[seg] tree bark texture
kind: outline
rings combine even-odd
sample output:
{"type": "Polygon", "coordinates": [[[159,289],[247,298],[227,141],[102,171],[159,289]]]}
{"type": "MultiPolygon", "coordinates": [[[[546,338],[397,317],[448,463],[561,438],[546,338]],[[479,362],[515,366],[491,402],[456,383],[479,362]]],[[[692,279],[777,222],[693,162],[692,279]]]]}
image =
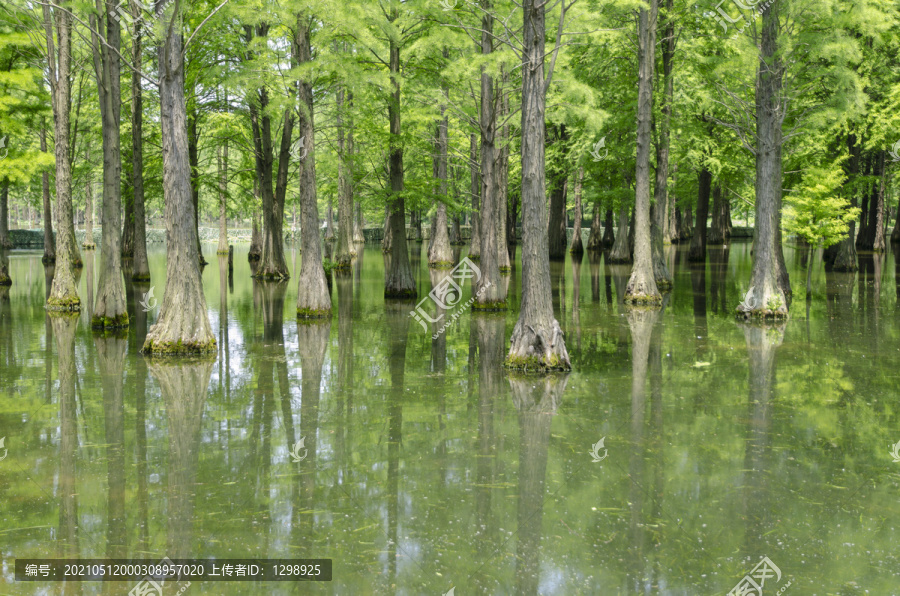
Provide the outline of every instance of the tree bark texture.
{"type": "Polygon", "coordinates": [[[662,299],[655,280],[651,245],[650,188],[650,154],[653,99],[652,95],[655,60],[656,25],[658,10],[658,0],[649,0],[649,7],[641,6],[638,15],[638,52],[639,64],[637,138],[635,188],[635,242],[633,268],[625,293],[625,303],[654,304],[661,304],[662,299]]]}
{"type": "Polygon", "coordinates": [[[259,261],[262,250],[262,242],[260,226],[260,215],[259,210],[260,200],[258,180],[254,180],[254,191],[252,211],[251,236],[251,240],[248,255],[248,261],[259,261]]]}
{"type": "Polygon", "coordinates": [[[470,136],[470,186],[471,210],[469,215],[470,235],[470,245],[468,257],[475,261],[480,260],[481,240],[480,209],[481,189],[481,174],[479,164],[478,140],[476,135],[473,132],[470,136]]]}
{"type": "Polygon", "coordinates": [[[696,223],[691,241],[688,257],[689,261],[694,262],[704,262],[706,258],[707,230],[707,224],[710,194],[711,194],[712,176],[711,172],[704,166],[698,174],[698,189],[697,212],[696,223]]]}
{"type": "Polygon", "coordinates": [[[575,189],[575,196],[573,238],[569,250],[570,253],[578,255],[583,254],[584,250],[582,239],[582,194],[584,170],[581,166],[576,173],[575,189]]]}
{"type": "MultiPolygon", "coordinates": [[[[49,172],[44,171],[42,174],[42,197],[43,217],[44,239],[44,250],[41,263],[46,264],[56,263],[56,255],[55,242],[52,223],[49,176],[49,172]]],[[[46,133],[46,128],[42,127],[40,133],[40,147],[42,152],[47,152],[46,133]]],[[[4,181],[7,187],[4,192],[8,193],[8,181],[4,181]]]]}
{"type": "Polygon", "coordinates": [[[601,220],[601,206],[599,202],[595,202],[593,206],[593,214],[587,246],[587,250],[593,252],[598,252],[602,250],[603,246],[603,234],[601,220]]]}
{"type": "MultiPolygon", "coordinates": [[[[302,236],[302,257],[297,300],[297,317],[303,319],[330,317],[332,305],[324,270],[319,236],[315,168],[314,111],[312,85],[309,81],[302,79],[298,82],[299,116],[298,121],[300,138],[305,139],[304,148],[308,151],[301,162],[300,179],[301,224],[302,236]]],[[[310,33],[311,21],[307,15],[301,13],[298,17],[296,34],[297,64],[307,64],[312,60],[310,33]]]]}
{"type": "Polygon", "coordinates": [[[545,119],[546,91],[544,79],[545,33],[545,5],[537,0],[523,0],[523,43],[521,131],[522,138],[521,157],[523,233],[522,288],[519,316],[512,333],[510,350],[505,363],[510,368],[534,370],[570,370],[571,366],[562,330],[554,315],[551,291],[545,198],[546,194],[545,165],[545,119]]]}
{"type": "MultiPolygon", "coordinates": [[[[481,206],[479,227],[481,236],[480,264],[481,276],[475,287],[475,299],[472,305],[473,310],[506,310],[506,304],[504,287],[500,282],[499,259],[500,246],[499,229],[500,206],[499,171],[497,165],[499,153],[496,143],[497,130],[496,107],[493,78],[482,67],[481,78],[481,91],[479,116],[481,185],[480,190],[481,206]]],[[[492,4],[491,0],[481,0],[482,20],[481,53],[486,56],[493,52],[493,29],[492,4]]]]}
{"type": "MultiPolygon", "coordinates": [[[[46,308],[53,311],[80,311],[81,302],[78,296],[74,272],[76,260],[81,261],[75,245],[71,187],[72,181],[71,168],[68,157],[69,152],[71,75],[71,44],[72,18],[67,8],[68,2],[61,2],[62,8],[55,9],[52,19],[50,7],[46,5],[42,7],[48,52],[49,73],[54,119],[54,149],[56,165],[57,229],[57,255],[55,271],[46,308]],[[58,43],[54,45],[53,28],[53,17],[56,25],[58,43]]],[[[7,217],[5,212],[0,212],[0,226],[5,226],[7,217]]]]}
{"type": "MultiPolygon", "coordinates": [[[[438,200],[434,222],[432,237],[430,241],[428,256],[429,268],[449,268],[453,266],[453,258],[448,231],[448,223],[446,202],[448,191],[448,128],[449,122],[446,112],[446,105],[441,104],[441,118],[438,123],[436,150],[437,154],[436,165],[436,177],[438,181],[438,200]]],[[[448,94],[446,86],[443,90],[445,99],[448,94]]],[[[448,50],[444,49],[444,57],[448,58],[448,50]]]]}
{"type": "Polygon", "coordinates": [[[227,222],[227,173],[228,151],[228,142],[225,138],[220,144],[217,150],[217,166],[219,198],[219,227],[217,251],[217,255],[228,255],[227,222]]]}
{"type": "MultiPolygon", "coordinates": [[[[132,176],[133,198],[133,262],[132,281],[150,282],[150,275],[146,241],[146,222],[143,171],[143,143],[142,134],[143,112],[141,78],[137,71],[132,71],[131,89],[132,97],[132,176]]],[[[131,4],[134,21],[134,34],[132,44],[132,65],[139,71],[142,64],[142,44],[140,10],[136,2],[131,4]]],[[[126,217],[126,226],[130,224],[126,217]]]]}
{"type": "Polygon", "coordinates": [[[787,316],[787,297],[779,282],[779,212],[781,203],[782,175],[781,151],[782,147],[782,128],[781,93],[783,69],[778,53],[777,40],[779,24],[779,4],[773,3],[763,14],[759,57],[756,86],[756,203],[755,207],[756,229],[750,287],[737,310],[747,316],[783,318],[787,316]]]}
{"type": "MultiPolygon", "coordinates": [[[[385,272],[385,298],[414,298],[417,294],[416,284],[412,273],[406,236],[405,219],[406,215],[405,202],[402,193],[404,189],[403,150],[400,137],[401,131],[400,76],[400,48],[392,38],[390,45],[390,71],[392,87],[392,95],[388,98],[390,134],[389,176],[391,185],[390,220],[392,240],[390,270],[385,272]]],[[[391,22],[399,16],[398,9],[394,8],[391,14],[391,22]]]]}
{"type": "Polygon", "coordinates": [[[199,354],[216,352],[216,341],[207,316],[207,305],[202,286],[190,178],[191,174],[188,153],[187,113],[184,92],[184,63],[182,59],[182,24],[180,15],[174,15],[175,19],[159,49],[160,106],[167,250],[166,269],[166,286],[157,321],[147,333],[142,352],[149,354],[199,354]]]}
{"type": "Polygon", "coordinates": [[[626,206],[619,207],[617,229],[615,236],[615,240],[609,255],[607,257],[607,261],[611,263],[628,263],[632,262],[632,254],[630,250],[628,239],[629,231],[629,210],[626,206]]]}
{"type": "Polygon", "coordinates": [[[336,259],[336,268],[349,270],[353,257],[356,253],[353,243],[353,200],[351,183],[352,179],[352,162],[349,158],[352,153],[352,136],[348,131],[349,119],[345,117],[346,106],[344,89],[340,88],[336,94],[337,107],[338,159],[338,229],[336,259]]]}

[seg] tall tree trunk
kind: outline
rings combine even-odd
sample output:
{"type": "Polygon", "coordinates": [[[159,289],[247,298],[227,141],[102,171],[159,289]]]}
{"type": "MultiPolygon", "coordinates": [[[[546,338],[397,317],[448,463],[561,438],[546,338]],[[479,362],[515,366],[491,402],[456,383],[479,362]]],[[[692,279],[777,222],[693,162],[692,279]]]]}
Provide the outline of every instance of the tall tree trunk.
{"type": "MultiPolygon", "coordinates": [[[[404,195],[403,149],[401,139],[400,66],[400,48],[395,40],[391,37],[389,62],[392,89],[392,93],[388,100],[390,135],[389,175],[391,188],[390,209],[391,213],[390,218],[392,239],[390,267],[386,274],[384,298],[414,298],[418,293],[410,264],[405,222],[406,215],[404,195]]],[[[396,6],[391,10],[390,21],[392,22],[399,17],[399,10],[396,6]]]]}
{"type": "MultiPolygon", "coordinates": [[[[46,308],[52,311],[80,311],[81,302],[78,296],[74,272],[76,261],[80,256],[72,250],[75,246],[71,189],[72,179],[69,158],[69,136],[71,80],[71,16],[67,8],[68,2],[61,2],[61,8],[55,9],[52,19],[49,5],[42,6],[47,47],[48,67],[54,118],[55,177],[57,204],[57,261],[46,308]],[[54,17],[59,44],[54,44],[53,27],[54,17]]],[[[0,193],[0,250],[2,247],[7,219],[6,207],[8,180],[4,180],[0,193]]]]}
{"type": "Polygon", "coordinates": [[[562,330],[553,313],[545,202],[546,185],[545,176],[545,121],[546,89],[544,77],[545,35],[545,4],[536,0],[524,0],[521,128],[522,142],[521,150],[522,202],[523,223],[522,288],[519,316],[511,336],[511,346],[506,361],[507,366],[518,369],[541,370],[570,370],[571,366],[562,330]]]}
{"type": "Polygon", "coordinates": [[[219,192],[219,235],[217,249],[217,255],[228,255],[227,223],[227,174],[228,152],[228,143],[227,139],[223,139],[217,150],[217,168],[219,192]]]}
{"type": "Polygon", "coordinates": [[[653,304],[661,304],[662,298],[655,281],[651,240],[650,185],[650,154],[653,99],[652,99],[658,5],[657,0],[649,0],[649,7],[641,6],[638,16],[638,47],[639,69],[638,94],[637,139],[635,186],[635,243],[633,268],[627,285],[624,299],[626,303],[653,304]]]}
{"type": "MultiPolygon", "coordinates": [[[[150,282],[150,275],[146,241],[146,222],[143,171],[143,141],[142,136],[143,110],[141,78],[138,73],[142,64],[142,45],[140,9],[135,1],[131,4],[134,20],[134,34],[132,44],[132,64],[136,70],[132,72],[131,90],[132,98],[132,175],[133,197],[133,264],[132,281],[150,282]]],[[[126,216],[126,226],[130,223],[126,216]]]]}
{"type": "MultiPolygon", "coordinates": [[[[868,234],[868,218],[870,210],[870,189],[874,187],[870,183],[866,182],[862,187],[859,220],[859,232],[855,241],[855,246],[857,250],[867,250],[866,245],[868,234]]],[[[871,155],[864,158],[864,169],[863,176],[867,177],[871,175],[873,162],[871,155]]]]}
{"type": "MultiPolygon", "coordinates": [[[[567,207],[568,172],[563,170],[551,175],[549,208],[548,239],[549,255],[551,260],[561,260],[565,258],[567,243],[566,211],[567,207]]],[[[556,138],[557,142],[564,142],[569,137],[564,124],[552,129],[557,131],[556,138]]]]}
{"type": "MultiPolygon", "coordinates": [[[[56,259],[56,255],[55,242],[52,223],[49,178],[49,172],[43,171],[42,176],[43,225],[44,229],[44,251],[42,259],[43,264],[48,264],[55,263],[56,259]]],[[[43,125],[40,131],[40,147],[42,152],[47,153],[46,133],[46,129],[43,125]]]]}
{"type": "Polygon", "coordinates": [[[134,252],[134,206],[133,189],[128,189],[126,180],[123,184],[123,189],[120,193],[124,202],[124,210],[123,225],[121,233],[121,255],[123,259],[132,259],[134,252]]]}
{"type": "Polygon", "coordinates": [[[191,174],[188,152],[187,113],[184,92],[184,62],[182,58],[182,21],[179,13],[173,16],[165,39],[159,45],[160,109],[167,250],[166,269],[166,286],[157,321],[147,333],[142,352],[152,354],[167,354],[216,353],[217,344],[207,316],[207,305],[202,285],[190,178],[191,174]]]}
{"type": "MultiPolygon", "coordinates": [[[[581,255],[584,251],[582,239],[582,193],[584,168],[580,166],[576,174],[575,191],[575,198],[573,236],[569,251],[571,254],[581,255]]],[[[596,208],[594,213],[597,214],[596,208]]],[[[598,222],[599,225],[599,218],[597,218],[598,222]]]]}
{"type": "MultiPolygon", "coordinates": [[[[283,250],[283,203],[279,205],[273,188],[272,177],[274,166],[271,119],[268,113],[269,100],[267,89],[261,88],[258,92],[258,104],[254,101],[250,106],[251,120],[254,136],[254,144],[256,151],[256,169],[262,200],[262,219],[263,223],[260,261],[254,275],[257,279],[277,281],[290,278],[283,250]]],[[[318,238],[318,223],[316,222],[312,231],[304,227],[301,221],[302,234],[313,234],[318,238]]]]}
{"type": "Polygon", "coordinates": [[[593,252],[598,252],[602,250],[603,246],[603,242],[601,218],[601,206],[599,202],[595,202],[593,206],[593,213],[589,237],[587,246],[587,250],[593,252]]]}
{"type": "MultiPolygon", "coordinates": [[[[500,196],[499,189],[498,152],[495,144],[497,131],[496,110],[493,79],[482,67],[481,76],[481,90],[479,120],[480,135],[481,181],[480,189],[481,205],[480,231],[481,235],[480,265],[481,275],[475,286],[475,299],[472,306],[473,310],[505,310],[506,306],[504,286],[500,282],[499,260],[500,244],[499,234],[500,196]]],[[[493,21],[491,0],[481,0],[482,15],[481,44],[482,55],[490,55],[493,50],[493,21]]]]}
{"type": "Polygon", "coordinates": [[[0,183],[0,249],[7,249],[12,248],[12,243],[9,237],[9,221],[8,202],[9,178],[4,178],[0,183]]]}
{"type": "Polygon", "coordinates": [[[189,162],[191,170],[191,183],[192,199],[194,206],[194,218],[195,234],[197,238],[197,250],[200,265],[205,265],[206,262],[203,256],[199,236],[199,206],[200,184],[199,157],[199,134],[197,129],[199,117],[196,107],[192,105],[189,112],[188,123],[188,140],[189,162]]]}
{"type": "Polygon", "coordinates": [[[391,225],[391,209],[389,204],[385,204],[385,214],[383,227],[382,246],[382,252],[389,255],[392,251],[392,243],[393,233],[391,225]]]}
{"type": "Polygon", "coordinates": [[[614,231],[614,215],[612,209],[605,209],[604,222],[603,226],[604,230],[603,237],[601,245],[603,249],[610,249],[615,245],[616,234],[614,231]]]}
{"type": "Polygon", "coordinates": [[[251,240],[248,255],[248,261],[259,261],[262,250],[262,242],[260,226],[260,217],[259,208],[260,200],[258,180],[254,180],[254,190],[252,207],[251,240]]]}
{"type": "Polygon", "coordinates": [[[787,316],[787,297],[780,284],[779,245],[779,213],[781,201],[782,175],[781,151],[782,147],[782,100],[781,95],[783,68],[778,52],[777,38],[779,31],[779,4],[773,3],[762,15],[760,48],[756,87],[756,121],[757,125],[756,170],[756,229],[750,287],[737,310],[748,316],[757,316],[782,318],[787,316]]]}
{"type": "MultiPolygon", "coordinates": [[[[438,269],[449,268],[453,266],[453,258],[448,231],[447,209],[446,202],[448,198],[448,128],[449,121],[446,112],[446,104],[441,104],[441,117],[437,125],[436,161],[436,177],[439,182],[438,187],[438,202],[434,220],[433,231],[428,253],[428,259],[429,267],[438,269]]],[[[449,59],[449,50],[445,48],[442,53],[445,60],[449,59]]],[[[445,85],[442,90],[446,102],[448,95],[448,89],[445,85]]]]}
{"type": "MultiPolygon", "coordinates": [[[[90,161],[90,144],[86,144],[85,155],[85,162],[88,169],[85,184],[85,195],[86,199],[85,212],[85,235],[82,247],[87,250],[91,250],[95,249],[93,230],[94,209],[93,200],[93,193],[94,187],[92,175],[92,165],[90,161]]],[[[49,211],[45,211],[45,217],[52,221],[52,215],[49,211]]]]}
{"type": "MultiPolygon", "coordinates": [[[[354,201],[356,213],[354,228],[354,237],[353,239],[355,243],[365,243],[365,238],[363,228],[364,224],[363,217],[362,205],[361,201],[354,201]]],[[[352,189],[352,179],[351,181],[351,191],[352,189]]]]}
{"type": "Polygon", "coordinates": [[[107,11],[98,16],[102,29],[105,22],[106,41],[102,45],[95,36],[93,47],[93,59],[98,89],[102,125],[103,171],[102,235],[100,271],[91,325],[96,329],[103,329],[127,327],[129,322],[126,307],[124,283],[121,264],[121,175],[120,130],[121,97],[120,84],[120,60],[118,51],[121,45],[121,32],[119,24],[112,16],[112,3],[106,2],[107,11]]]}
{"type": "Polygon", "coordinates": [[[707,236],[707,243],[716,245],[724,243],[725,225],[725,211],[724,205],[725,201],[723,197],[721,184],[717,182],[712,189],[712,213],[711,220],[712,224],[707,236]]]}
{"type": "Polygon", "coordinates": [[[704,166],[698,174],[698,189],[697,212],[696,223],[691,241],[688,257],[689,261],[694,262],[702,262],[706,260],[707,229],[707,225],[709,202],[711,191],[712,175],[710,171],[704,166]]]}
{"type": "Polygon", "coordinates": [[[870,218],[872,231],[870,235],[871,239],[871,249],[875,252],[884,252],[885,248],[885,195],[886,183],[885,150],[879,150],[877,159],[878,161],[876,172],[878,178],[877,183],[877,191],[874,197],[874,205],[870,212],[870,218]]]}
{"type": "Polygon", "coordinates": [[[349,122],[344,119],[345,105],[345,91],[342,86],[336,93],[337,112],[338,156],[338,228],[336,259],[336,268],[349,270],[352,259],[356,252],[353,246],[353,202],[351,185],[352,175],[352,163],[348,156],[351,151],[352,137],[348,135],[346,128],[349,122]]]}
{"type": "Polygon", "coordinates": [[[499,235],[498,262],[501,275],[511,271],[513,264],[511,260],[509,248],[509,230],[510,222],[508,217],[509,211],[509,142],[510,136],[509,127],[506,121],[509,111],[509,74],[505,66],[501,64],[501,88],[499,92],[499,107],[497,121],[502,123],[498,152],[498,187],[499,199],[497,203],[497,216],[495,220],[499,228],[499,235]]]}
{"type": "Polygon", "coordinates": [[[632,262],[632,254],[630,250],[628,239],[629,233],[629,210],[626,206],[619,207],[618,220],[618,227],[615,236],[615,240],[609,255],[607,257],[607,261],[611,263],[628,263],[632,262]]]}
{"type": "Polygon", "coordinates": [[[481,180],[478,155],[478,140],[474,132],[470,136],[470,185],[471,211],[469,215],[470,237],[470,245],[468,257],[475,261],[480,260],[481,240],[480,211],[481,180]]]}
{"type": "MultiPolygon", "coordinates": [[[[308,151],[301,163],[300,178],[302,246],[301,270],[299,280],[297,306],[297,317],[306,319],[330,317],[332,305],[323,265],[318,228],[318,219],[315,168],[314,111],[312,86],[309,81],[301,78],[298,84],[299,116],[298,120],[299,134],[307,142],[308,151]]],[[[295,46],[297,53],[296,62],[302,66],[312,61],[311,52],[310,28],[313,21],[309,16],[301,12],[297,17],[296,37],[295,46]]]]}
{"type": "Polygon", "coordinates": [[[651,241],[654,277],[659,290],[666,290],[672,288],[672,278],[667,266],[663,249],[665,244],[672,241],[668,234],[670,203],[668,188],[670,140],[670,124],[674,90],[672,68],[675,46],[675,36],[673,14],[673,0],[666,0],[664,17],[662,25],[663,37],[661,43],[662,51],[663,89],[660,112],[659,131],[656,153],[656,178],[654,190],[654,204],[651,211],[651,241]]]}

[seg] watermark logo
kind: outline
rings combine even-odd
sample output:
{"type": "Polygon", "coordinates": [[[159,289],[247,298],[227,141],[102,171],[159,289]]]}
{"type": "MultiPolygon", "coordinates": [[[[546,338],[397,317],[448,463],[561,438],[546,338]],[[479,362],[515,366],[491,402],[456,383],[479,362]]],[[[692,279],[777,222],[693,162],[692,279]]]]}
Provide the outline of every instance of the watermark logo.
{"type": "Polygon", "coordinates": [[[309,450],[305,448],[305,437],[301,437],[299,441],[298,441],[293,445],[293,449],[289,452],[291,456],[294,463],[302,462],[306,458],[309,450]],[[300,449],[304,450],[302,456],[300,454],[300,449]]]}
{"type": "Polygon", "coordinates": [[[593,161],[598,162],[604,160],[608,155],[608,148],[602,156],[599,153],[601,149],[605,149],[605,136],[594,145],[592,151],[590,152],[594,159],[593,161]]]}
{"type": "MultiPolygon", "coordinates": [[[[121,0],[109,13],[109,16],[118,23],[132,28],[145,20],[143,14],[139,14],[136,19],[128,9],[129,0],[121,0]]],[[[164,14],[167,8],[172,2],[172,0],[167,0],[155,9],[152,2],[142,2],[139,0],[130,0],[135,3],[138,9],[148,13],[155,19],[164,14]]],[[[150,37],[154,36],[153,26],[147,28],[146,32],[150,37]]]]}
{"type": "Polygon", "coordinates": [[[456,0],[441,0],[439,3],[444,11],[449,11],[454,9],[456,5],[456,0]]]}
{"type": "MultiPolygon", "coordinates": [[[[762,560],[726,595],[729,596],[762,596],[763,592],[763,588],[767,580],[775,578],[774,584],[780,582],[781,576],[781,571],[768,557],[764,556],[762,560]]],[[[781,594],[793,582],[789,582],[779,590],[777,594],[781,594]]]]}
{"type": "Polygon", "coordinates": [[[8,139],[8,134],[0,139],[0,160],[5,159],[8,154],[8,148],[6,148],[6,143],[8,139]]]}
{"type": "Polygon", "coordinates": [[[592,463],[596,463],[604,460],[608,455],[608,450],[604,447],[605,435],[596,443],[592,445],[592,449],[589,453],[592,457],[592,463]],[[598,453],[602,449],[604,452],[602,456],[598,453]]]}
{"type": "Polygon", "coordinates": [[[143,312],[149,312],[154,309],[157,305],[157,301],[154,297],[154,290],[155,286],[151,286],[148,292],[143,294],[143,299],[139,303],[142,308],[143,312]]]}
{"type": "MultiPolygon", "coordinates": [[[[167,556],[158,563],[150,566],[155,572],[145,579],[139,582],[129,591],[128,596],[162,596],[166,576],[174,574],[177,568],[167,556]]],[[[192,583],[188,581],[176,592],[176,596],[182,594],[192,583]]]]}
{"type": "Polygon", "coordinates": [[[3,453],[2,457],[0,457],[0,461],[6,459],[8,452],[8,451],[5,447],[5,437],[0,437],[0,449],[2,449],[3,453]]]}
{"type": "MultiPolygon", "coordinates": [[[[900,140],[898,140],[893,146],[891,150],[888,152],[891,156],[893,162],[900,162],[900,140]]],[[[2,142],[0,142],[0,147],[2,147],[2,142]]]]}
{"type": "Polygon", "coordinates": [[[449,590],[449,591],[444,594],[444,596],[454,596],[455,592],[455,586],[449,590]]]}
{"type": "Polygon", "coordinates": [[[296,141],[292,147],[291,152],[292,157],[300,161],[302,161],[306,156],[308,152],[308,147],[305,147],[305,135],[296,141]]]}
{"type": "MultiPolygon", "coordinates": [[[[893,445],[893,449],[890,453],[893,459],[893,463],[900,463],[900,442],[893,445]]],[[[2,440],[0,440],[0,447],[2,447],[2,440]]]]}
{"type": "MultiPolygon", "coordinates": [[[[410,311],[410,315],[421,324],[424,330],[429,330],[426,322],[435,323],[443,319],[445,313],[440,313],[433,319],[422,306],[429,301],[435,304],[439,309],[446,310],[457,306],[462,298],[462,285],[470,278],[476,285],[481,279],[482,275],[480,269],[467,257],[462,259],[458,265],[432,289],[430,293],[418,303],[415,310],[410,311]]],[[[433,340],[444,331],[450,323],[460,316],[463,309],[459,309],[441,329],[437,334],[433,335],[433,340]]],[[[463,307],[471,306],[478,294],[475,295],[463,307]]],[[[489,288],[491,284],[487,284],[479,289],[479,294],[489,288]]]]}
{"type": "MultiPolygon", "coordinates": [[[[729,24],[735,24],[744,19],[744,14],[741,12],[735,17],[733,17],[721,6],[730,0],[721,0],[715,7],[715,12],[711,13],[707,12],[704,16],[712,16],[716,21],[723,28],[723,32],[727,34],[729,29],[729,24]]],[[[741,0],[731,0],[741,11],[749,10],[754,15],[761,15],[775,0],[768,0],[763,4],[760,5],[761,0],[755,0],[745,3],[741,0]]],[[[736,32],[733,37],[736,37],[746,29],[751,19],[748,18],[741,29],[736,32]]]]}

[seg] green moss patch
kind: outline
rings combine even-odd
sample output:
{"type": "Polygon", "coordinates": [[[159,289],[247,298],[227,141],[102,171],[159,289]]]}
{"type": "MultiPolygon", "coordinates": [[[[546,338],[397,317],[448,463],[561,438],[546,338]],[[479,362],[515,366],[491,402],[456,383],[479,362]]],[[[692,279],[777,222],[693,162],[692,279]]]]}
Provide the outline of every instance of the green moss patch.
{"type": "Polygon", "coordinates": [[[70,311],[80,311],[81,302],[79,296],[74,296],[72,297],[57,298],[53,297],[48,299],[45,309],[49,311],[61,312],[70,311]]]}
{"type": "Polygon", "coordinates": [[[662,297],[659,295],[637,294],[635,295],[626,295],[623,300],[626,304],[641,305],[661,305],[662,301],[662,297]]]}
{"type": "Polygon", "coordinates": [[[297,308],[297,319],[317,319],[330,318],[332,313],[331,309],[319,309],[301,308],[297,308]]]}
{"type": "Polygon", "coordinates": [[[176,341],[155,341],[147,339],[141,350],[142,354],[157,356],[188,355],[186,356],[215,353],[217,348],[217,343],[215,339],[211,339],[205,342],[185,342],[180,339],[176,341]]]}
{"type": "Polygon", "coordinates": [[[472,311],[484,312],[501,311],[507,310],[508,306],[506,300],[496,300],[498,301],[481,302],[475,301],[472,305],[472,311]]]}
{"type": "Polygon", "coordinates": [[[437,261],[433,262],[429,262],[429,267],[433,269],[451,269],[454,267],[454,263],[450,261],[437,261]]]}
{"type": "Polygon", "coordinates": [[[552,353],[546,363],[543,358],[536,356],[521,357],[521,356],[508,355],[504,362],[504,367],[508,369],[526,373],[545,374],[551,372],[566,372],[572,369],[552,353]]]}
{"type": "Polygon", "coordinates": [[[0,274],[0,286],[11,286],[12,284],[12,278],[5,274],[0,274]]]}
{"type": "Polygon", "coordinates": [[[93,315],[91,323],[91,327],[96,330],[116,329],[127,328],[129,324],[129,318],[127,312],[124,312],[114,317],[108,317],[97,315],[93,315]]]}
{"type": "Polygon", "coordinates": [[[150,282],[151,278],[149,273],[143,274],[136,273],[132,275],[132,281],[137,282],[150,282]]]}

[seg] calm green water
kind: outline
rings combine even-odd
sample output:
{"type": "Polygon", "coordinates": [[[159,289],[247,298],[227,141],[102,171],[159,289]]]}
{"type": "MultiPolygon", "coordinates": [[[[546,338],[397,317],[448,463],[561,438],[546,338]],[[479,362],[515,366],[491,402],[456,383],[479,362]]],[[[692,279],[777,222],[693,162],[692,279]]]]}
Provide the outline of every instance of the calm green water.
{"type": "MultiPolygon", "coordinates": [[[[43,308],[48,283],[39,252],[12,253],[13,288],[0,290],[0,430],[8,455],[0,463],[0,594],[127,594],[134,583],[15,583],[14,558],[65,557],[332,558],[335,578],[331,583],[193,583],[185,594],[443,594],[455,586],[455,594],[725,594],[766,555],[783,574],[766,582],[764,594],[804,594],[900,594],[900,466],[889,453],[900,438],[900,323],[894,254],[865,259],[859,275],[814,273],[814,296],[807,319],[802,252],[786,249],[796,294],[789,323],[765,330],[741,325],[731,314],[749,280],[750,245],[736,244],[711,250],[706,269],[691,268],[673,247],[675,287],[661,314],[629,315],[619,302],[630,269],[585,259],[553,267],[554,293],[575,371],[564,378],[511,377],[500,367],[517,314],[462,316],[438,340],[407,315],[415,304],[383,302],[383,257],[378,247],[366,248],[350,276],[333,278],[334,317],[328,325],[298,325],[294,317],[297,277],[282,286],[253,283],[244,247],[237,247],[231,280],[208,245],[203,276],[210,319],[220,347],[215,360],[177,365],[155,364],[137,353],[158,312],[135,307],[147,287],[128,286],[132,327],[125,339],[93,337],[87,308],[72,327],[48,321],[43,308]],[[296,464],[289,453],[302,436],[306,457],[296,464]],[[589,451],[603,437],[602,462],[593,462],[589,451]]],[[[421,298],[433,287],[421,245],[411,245],[421,298]]],[[[164,249],[150,248],[155,297],[162,299],[165,271],[164,249]]],[[[83,303],[95,284],[100,255],[93,255],[79,278],[83,303]]],[[[508,278],[511,304],[519,303],[520,267],[508,278]]],[[[300,255],[288,247],[290,271],[297,272],[300,255]]]]}

